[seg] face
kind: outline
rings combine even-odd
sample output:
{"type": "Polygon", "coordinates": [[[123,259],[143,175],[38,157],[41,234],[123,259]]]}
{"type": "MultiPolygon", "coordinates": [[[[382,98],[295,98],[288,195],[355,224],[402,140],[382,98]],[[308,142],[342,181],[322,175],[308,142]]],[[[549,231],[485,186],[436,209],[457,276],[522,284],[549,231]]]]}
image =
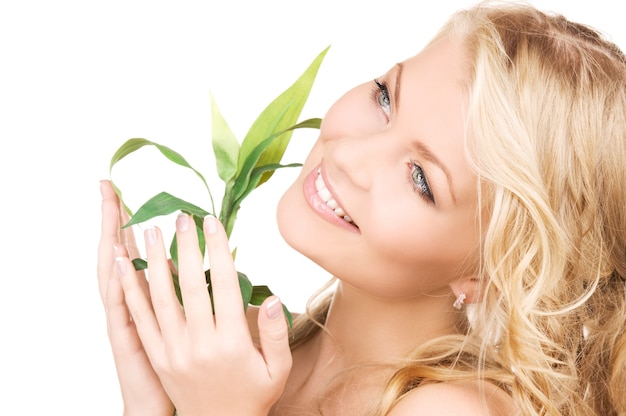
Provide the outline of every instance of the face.
{"type": "Polygon", "coordinates": [[[319,138],[303,166],[300,176],[282,197],[278,207],[278,222],[281,233],[289,244],[345,283],[382,297],[409,297],[449,293],[448,283],[476,270],[474,255],[478,242],[476,176],[470,171],[464,156],[464,111],[468,104],[462,85],[464,77],[462,50],[459,45],[443,39],[432,44],[416,56],[393,67],[388,73],[372,82],[354,88],[337,101],[324,117],[319,138]]]}

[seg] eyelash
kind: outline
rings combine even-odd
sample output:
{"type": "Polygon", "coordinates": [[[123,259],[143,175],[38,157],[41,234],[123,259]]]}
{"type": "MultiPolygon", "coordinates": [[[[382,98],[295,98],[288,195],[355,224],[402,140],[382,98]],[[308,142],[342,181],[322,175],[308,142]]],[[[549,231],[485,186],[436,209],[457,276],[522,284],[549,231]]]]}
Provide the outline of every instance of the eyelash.
{"type": "Polygon", "coordinates": [[[388,120],[389,119],[391,106],[391,99],[388,87],[386,83],[378,81],[378,79],[374,79],[374,84],[371,95],[372,99],[377,106],[381,108],[388,120]],[[384,105],[380,100],[385,100],[384,105]]]}
{"type": "Polygon", "coordinates": [[[415,192],[419,193],[420,195],[426,202],[434,204],[435,202],[431,189],[425,174],[423,170],[414,160],[410,160],[408,164],[409,170],[408,179],[410,184],[415,192]],[[416,183],[416,179],[421,182],[422,183],[416,183]]]}

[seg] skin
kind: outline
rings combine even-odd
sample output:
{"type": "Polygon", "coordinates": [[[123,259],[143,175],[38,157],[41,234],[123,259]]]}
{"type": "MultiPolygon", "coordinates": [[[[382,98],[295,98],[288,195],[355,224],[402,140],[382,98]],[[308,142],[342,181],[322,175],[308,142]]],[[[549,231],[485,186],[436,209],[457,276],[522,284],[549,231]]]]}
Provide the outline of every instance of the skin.
{"type": "MultiPolygon", "coordinates": [[[[406,355],[419,344],[438,336],[454,333],[460,314],[451,305],[461,291],[471,303],[476,297],[474,256],[479,237],[476,221],[476,179],[464,160],[464,111],[467,101],[460,84],[464,76],[462,50],[457,44],[441,39],[414,57],[394,67],[378,81],[387,85],[388,96],[369,83],[356,87],[337,101],[324,118],[319,137],[304,165],[301,174],[280,200],[277,223],[286,242],[340,279],[326,323],[332,337],[323,331],[290,354],[286,327],[280,308],[272,309],[271,298],[256,312],[260,350],[253,342],[257,329],[250,330],[241,309],[238,288],[228,243],[221,226],[211,219],[204,223],[216,300],[215,318],[211,314],[195,232],[183,227],[184,217],[177,221],[181,289],[186,310],[183,315],[173,292],[165,250],[158,229],[150,229],[146,235],[150,283],[132,269],[118,233],[119,204],[108,182],[103,183],[103,237],[100,248],[99,279],[127,414],[171,414],[172,402],[183,416],[199,414],[260,415],[301,415],[322,410],[327,414],[363,414],[371,398],[380,393],[390,370],[385,366],[406,355]],[[335,199],[359,227],[324,212],[311,189],[311,177],[318,168],[335,199]],[[424,182],[416,165],[423,170],[434,199],[424,195],[424,182]],[[134,373],[142,374],[140,383],[134,373]]],[[[478,382],[450,383],[415,389],[393,410],[392,415],[499,414],[510,412],[508,396],[496,387],[478,382]],[[485,404],[480,390],[494,397],[485,404]]]]}

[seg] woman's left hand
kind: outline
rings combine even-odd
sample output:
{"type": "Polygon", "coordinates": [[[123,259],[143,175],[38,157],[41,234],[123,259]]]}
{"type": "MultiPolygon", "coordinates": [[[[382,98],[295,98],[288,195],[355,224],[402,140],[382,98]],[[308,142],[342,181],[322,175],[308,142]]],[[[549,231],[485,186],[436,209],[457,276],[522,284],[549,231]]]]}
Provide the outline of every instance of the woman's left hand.
{"type": "Polygon", "coordinates": [[[121,278],[126,301],[146,352],[167,393],[181,416],[206,415],[266,415],[281,395],[291,367],[291,355],[288,343],[288,330],[279,299],[271,296],[264,302],[259,312],[258,324],[261,348],[257,348],[252,341],[245,316],[236,272],[224,230],[219,221],[211,216],[205,219],[204,230],[211,271],[211,282],[214,301],[214,312],[208,294],[195,225],[191,217],[181,213],[176,222],[178,251],[179,280],[184,309],[180,305],[176,296],[161,233],[158,228],[149,228],[145,232],[150,298],[140,287],[141,276],[135,272],[127,257],[116,260],[126,263],[122,269],[127,271],[121,278]]]}

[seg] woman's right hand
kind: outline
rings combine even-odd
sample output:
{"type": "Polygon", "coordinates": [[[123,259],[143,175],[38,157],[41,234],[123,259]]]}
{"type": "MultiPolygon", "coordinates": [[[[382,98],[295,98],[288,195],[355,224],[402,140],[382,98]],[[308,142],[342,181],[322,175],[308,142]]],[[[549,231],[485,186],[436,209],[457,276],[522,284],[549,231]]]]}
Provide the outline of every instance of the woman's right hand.
{"type": "MultiPolygon", "coordinates": [[[[123,212],[119,200],[109,181],[101,181],[102,205],[102,219],[101,236],[98,253],[98,274],[99,288],[106,315],[108,334],[112,349],[124,404],[124,414],[128,416],[135,415],[163,415],[172,416],[174,408],[148,358],[136,330],[135,325],[130,316],[125,300],[118,271],[115,265],[116,257],[130,254],[131,258],[139,257],[132,230],[120,230],[120,217],[123,212]]],[[[145,279],[141,279],[146,295],[150,295],[145,279]]]]}

